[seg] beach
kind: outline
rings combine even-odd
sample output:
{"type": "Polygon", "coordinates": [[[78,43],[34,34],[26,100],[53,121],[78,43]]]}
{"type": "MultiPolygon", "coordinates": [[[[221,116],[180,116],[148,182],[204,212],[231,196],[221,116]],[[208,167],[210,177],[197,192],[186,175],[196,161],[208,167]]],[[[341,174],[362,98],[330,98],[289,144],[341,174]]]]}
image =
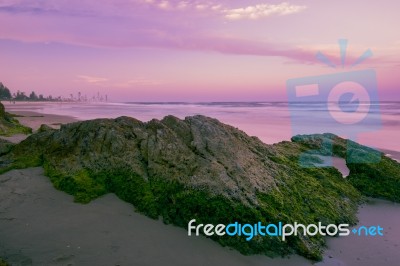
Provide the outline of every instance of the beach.
{"type": "Polygon", "coordinates": [[[289,259],[273,259],[263,256],[244,256],[237,252],[221,246],[217,243],[204,237],[188,237],[186,230],[151,219],[143,215],[136,213],[131,205],[122,201],[112,194],[101,197],[86,205],[78,204],[73,202],[73,197],[54,189],[50,181],[43,174],[43,168],[32,168],[23,170],[14,170],[0,176],[1,187],[0,192],[0,233],[1,237],[0,248],[0,255],[13,265],[239,265],[311,265],[308,261],[298,256],[294,256],[289,259]]]}
{"type": "MultiPolygon", "coordinates": [[[[43,115],[51,114],[82,120],[101,118],[116,118],[120,116],[127,116],[136,118],[144,122],[154,119],[161,119],[168,115],[173,115],[183,120],[187,116],[199,115],[199,114],[215,118],[222,122],[238,128],[251,136],[255,136],[267,144],[271,144],[290,139],[293,135],[323,133],[329,132],[342,136],[340,123],[327,119],[328,112],[322,103],[296,104],[289,109],[288,103],[282,102],[207,102],[195,103],[191,102],[165,103],[160,102],[152,103],[84,103],[80,102],[70,103],[48,102],[18,102],[14,104],[9,102],[3,102],[8,112],[34,112],[43,115]]],[[[396,141],[400,127],[398,116],[400,112],[400,104],[396,102],[385,102],[380,104],[380,112],[373,114],[372,125],[365,125],[355,124],[350,132],[357,133],[350,136],[343,135],[344,138],[351,138],[361,144],[376,148],[400,152],[400,142],[396,141]]],[[[25,119],[25,123],[31,123],[29,119],[25,119]]]]}
{"type": "MultiPolygon", "coordinates": [[[[288,258],[278,258],[272,259],[265,256],[244,256],[236,251],[225,248],[213,241],[204,237],[189,237],[186,230],[154,220],[135,212],[133,207],[110,193],[86,205],[73,203],[73,197],[55,189],[48,178],[44,176],[42,167],[20,170],[14,170],[0,176],[0,233],[1,237],[0,248],[0,255],[13,265],[189,265],[282,265],[291,266],[312,265],[313,263],[294,254],[288,258]]],[[[332,238],[328,239],[324,261],[315,265],[364,265],[371,266],[381,264],[395,266],[400,258],[399,250],[400,244],[400,232],[398,225],[400,218],[400,205],[380,200],[372,200],[360,208],[359,214],[360,224],[369,225],[379,224],[385,228],[385,237],[371,239],[352,237],[332,238]]]]}
{"type": "MultiPolygon", "coordinates": [[[[131,205],[122,201],[112,194],[108,194],[85,205],[74,203],[71,196],[54,188],[48,178],[44,176],[42,167],[20,170],[13,170],[0,176],[0,256],[14,265],[184,265],[310,265],[314,263],[294,254],[288,258],[279,258],[271,259],[265,256],[244,256],[236,251],[228,249],[205,237],[189,237],[186,230],[170,225],[166,225],[161,221],[153,220],[137,213],[131,205]]],[[[400,205],[386,201],[372,199],[360,207],[358,216],[360,225],[374,225],[379,224],[385,228],[384,237],[367,239],[353,236],[333,238],[328,239],[323,261],[315,265],[396,265],[400,258],[400,231],[397,225],[400,223],[400,205]]],[[[23,117],[16,117],[20,122],[37,130],[42,123],[57,128],[61,124],[78,121],[83,118],[58,114],[50,114],[29,110],[16,110],[11,108],[6,110],[23,117]]],[[[393,158],[399,159],[397,151],[389,152],[393,158]]],[[[11,140],[18,141],[25,136],[20,136],[11,140]]]]}
{"type": "MultiPolygon", "coordinates": [[[[33,131],[37,131],[43,123],[44,124],[56,129],[59,129],[62,124],[70,123],[78,121],[78,119],[74,118],[75,117],[53,114],[45,114],[21,109],[23,110],[12,110],[12,114],[14,114],[16,119],[22,124],[32,128],[33,131]]],[[[22,134],[17,134],[12,136],[6,137],[4,136],[0,137],[14,143],[18,143],[27,137],[26,135],[22,134]]]]}

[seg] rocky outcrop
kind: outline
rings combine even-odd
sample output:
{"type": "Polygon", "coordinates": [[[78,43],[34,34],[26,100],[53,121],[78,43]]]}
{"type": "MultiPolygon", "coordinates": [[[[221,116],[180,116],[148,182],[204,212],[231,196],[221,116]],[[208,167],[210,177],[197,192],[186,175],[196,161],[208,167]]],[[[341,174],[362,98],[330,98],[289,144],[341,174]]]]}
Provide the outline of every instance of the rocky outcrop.
{"type": "Polygon", "coordinates": [[[14,145],[14,144],[6,140],[0,138],[0,156],[5,154],[9,153],[14,145]]]}
{"type": "Polygon", "coordinates": [[[55,129],[46,124],[42,124],[37,131],[39,133],[50,131],[54,131],[55,129]]]}
{"type": "Polygon", "coordinates": [[[27,127],[20,124],[18,120],[14,119],[12,115],[6,112],[4,106],[1,102],[0,104],[0,136],[9,136],[20,133],[21,134],[28,134],[32,133],[32,129],[27,127]]]}
{"type": "MultiPolygon", "coordinates": [[[[357,178],[357,173],[353,171],[347,181],[335,168],[303,168],[299,162],[300,155],[321,143],[321,139],[334,135],[314,135],[309,140],[305,137],[272,145],[267,145],[237,129],[221,123],[217,120],[202,116],[187,117],[183,121],[170,115],[161,120],[152,120],[146,123],[127,117],[86,121],[64,125],[58,130],[43,130],[30,136],[0,158],[1,171],[32,166],[43,166],[55,187],[73,195],[78,202],[87,202],[106,193],[115,193],[122,199],[133,204],[137,210],[153,218],[162,217],[165,222],[185,227],[192,218],[201,223],[226,224],[237,221],[243,223],[292,223],[296,221],[306,224],[318,222],[323,224],[356,223],[356,210],[362,194],[349,181],[357,178]]],[[[247,242],[244,237],[210,237],[223,245],[231,246],[246,254],[284,255],[295,252],[312,259],[320,259],[325,239],[318,235],[314,237],[300,236],[289,237],[287,241],[282,241],[277,237],[257,237],[247,242]]],[[[398,175],[398,165],[393,164],[394,170],[398,175]]],[[[367,178],[373,178],[366,172],[367,178]]]]}

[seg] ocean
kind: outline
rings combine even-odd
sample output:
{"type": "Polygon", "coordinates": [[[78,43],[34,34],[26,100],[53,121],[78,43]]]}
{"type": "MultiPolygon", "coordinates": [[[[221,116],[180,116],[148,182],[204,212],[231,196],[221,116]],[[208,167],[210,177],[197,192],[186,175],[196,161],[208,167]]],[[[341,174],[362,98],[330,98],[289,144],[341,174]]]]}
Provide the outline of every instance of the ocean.
{"type": "Polygon", "coordinates": [[[362,144],[383,150],[390,150],[400,152],[400,143],[397,139],[400,128],[400,102],[362,103],[348,103],[344,106],[337,106],[319,102],[300,102],[296,103],[276,102],[204,102],[198,103],[176,102],[149,102],[143,103],[137,102],[115,103],[81,103],[35,102],[10,104],[5,102],[6,108],[10,111],[15,110],[32,111],[41,113],[71,116],[81,120],[101,118],[115,118],[121,116],[130,116],[145,122],[154,119],[161,119],[167,115],[173,115],[182,119],[187,116],[198,115],[203,115],[216,118],[220,121],[238,128],[252,136],[256,136],[266,143],[270,144],[285,140],[289,140],[293,135],[331,132],[346,138],[352,139],[362,144]],[[357,117],[350,113],[357,109],[357,117]]]}

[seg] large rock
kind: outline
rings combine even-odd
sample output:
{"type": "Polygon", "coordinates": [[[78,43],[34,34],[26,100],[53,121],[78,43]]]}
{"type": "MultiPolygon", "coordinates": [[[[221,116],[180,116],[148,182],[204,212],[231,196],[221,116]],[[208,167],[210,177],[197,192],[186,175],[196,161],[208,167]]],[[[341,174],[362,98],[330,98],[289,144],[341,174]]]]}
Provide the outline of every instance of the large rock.
{"type": "MultiPolygon", "coordinates": [[[[133,204],[137,210],[153,218],[162,217],[165,222],[185,227],[191,219],[196,219],[198,223],[228,224],[237,221],[241,223],[292,223],[297,222],[308,224],[320,222],[325,225],[333,223],[356,223],[356,210],[362,194],[334,168],[303,168],[299,163],[300,154],[321,143],[321,139],[334,135],[313,135],[311,139],[303,138],[271,145],[267,145],[237,129],[221,123],[217,120],[202,116],[187,117],[183,121],[170,115],[161,120],[155,120],[145,123],[132,118],[100,119],[63,125],[59,130],[47,130],[34,134],[12,148],[10,152],[0,158],[1,170],[43,165],[55,187],[75,196],[76,201],[87,202],[108,192],[114,192],[122,199],[133,204]]],[[[249,242],[243,237],[210,237],[224,245],[231,246],[246,254],[284,255],[295,252],[312,259],[320,259],[324,244],[323,236],[307,237],[302,235],[289,237],[287,241],[282,241],[277,237],[255,237],[249,242]]],[[[399,173],[398,165],[393,165],[394,172],[399,173]]]]}

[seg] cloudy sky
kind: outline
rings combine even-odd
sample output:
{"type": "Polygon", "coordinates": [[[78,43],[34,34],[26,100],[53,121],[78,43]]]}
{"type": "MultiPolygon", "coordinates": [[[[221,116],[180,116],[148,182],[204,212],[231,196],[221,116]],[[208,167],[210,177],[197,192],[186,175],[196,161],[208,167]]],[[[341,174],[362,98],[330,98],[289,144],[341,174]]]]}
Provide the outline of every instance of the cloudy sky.
{"type": "Polygon", "coordinates": [[[400,99],[399,87],[400,81],[400,17],[398,13],[400,2],[396,0],[368,1],[361,0],[343,1],[294,0],[290,1],[262,0],[253,1],[223,0],[197,1],[149,0],[0,0],[0,80],[12,90],[35,91],[40,93],[66,96],[79,91],[83,94],[92,95],[98,92],[109,95],[113,101],[253,101],[286,100],[286,80],[292,78],[336,73],[373,67],[377,73],[381,100],[400,99]],[[337,41],[343,38],[348,39],[347,59],[344,68],[340,63],[340,53],[337,41]],[[373,50],[373,56],[356,67],[349,68],[366,49],[373,50]],[[331,68],[319,62],[315,56],[318,51],[325,53],[337,67],[331,68]]]}

